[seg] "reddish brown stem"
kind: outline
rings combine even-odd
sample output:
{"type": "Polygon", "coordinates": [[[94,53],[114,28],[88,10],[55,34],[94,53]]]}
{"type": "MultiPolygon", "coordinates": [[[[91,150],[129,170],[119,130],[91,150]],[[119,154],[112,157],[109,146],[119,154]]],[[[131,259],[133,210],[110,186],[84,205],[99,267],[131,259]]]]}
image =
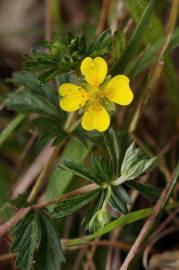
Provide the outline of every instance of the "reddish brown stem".
{"type": "Polygon", "coordinates": [[[75,196],[86,192],[94,190],[97,187],[96,184],[91,184],[75,190],[71,192],[65,194],[61,196],[51,200],[43,201],[37,204],[24,208],[22,208],[16,212],[16,214],[10,219],[7,222],[0,226],[0,237],[4,235],[6,232],[10,230],[10,228],[14,226],[15,225],[27,215],[31,210],[40,209],[52,204],[54,204],[65,199],[70,198],[73,196],[75,196]]]}

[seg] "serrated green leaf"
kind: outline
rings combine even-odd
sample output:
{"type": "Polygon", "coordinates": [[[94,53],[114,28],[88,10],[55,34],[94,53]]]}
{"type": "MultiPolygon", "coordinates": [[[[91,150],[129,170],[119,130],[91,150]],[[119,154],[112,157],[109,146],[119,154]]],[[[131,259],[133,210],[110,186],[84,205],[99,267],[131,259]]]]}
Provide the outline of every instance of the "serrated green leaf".
{"type": "Polygon", "coordinates": [[[127,186],[138,191],[145,197],[150,200],[156,200],[158,199],[160,195],[160,191],[155,187],[149,186],[150,185],[145,185],[135,181],[128,181],[124,183],[126,184],[124,185],[128,185],[127,186]]]}
{"type": "Polygon", "coordinates": [[[59,166],[62,168],[67,168],[74,172],[77,175],[84,178],[85,179],[86,179],[93,182],[98,183],[96,184],[100,183],[100,182],[94,173],[90,168],[88,168],[84,165],[78,163],[67,158],[65,158],[64,161],[64,165],[62,164],[59,166]]]}
{"type": "Polygon", "coordinates": [[[92,200],[96,198],[100,191],[100,189],[98,189],[88,192],[85,193],[60,202],[56,205],[53,211],[53,216],[56,218],[61,218],[71,214],[77,211],[82,207],[89,203],[92,200]]]}
{"type": "Polygon", "coordinates": [[[19,86],[23,86],[26,89],[30,91],[31,91],[32,94],[39,95],[43,97],[45,97],[53,103],[57,105],[58,103],[57,95],[49,85],[42,84],[38,77],[33,74],[34,73],[28,72],[17,72],[13,73],[13,79],[12,77],[13,82],[19,86]]]}
{"type": "Polygon", "coordinates": [[[47,213],[46,214],[45,211],[40,213],[40,228],[41,238],[40,243],[39,250],[37,254],[35,269],[38,270],[60,270],[60,264],[65,261],[64,254],[63,256],[63,251],[60,244],[59,238],[55,230],[50,218],[47,213]]]}
{"type": "Polygon", "coordinates": [[[93,57],[100,56],[104,56],[111,53],[112,44],[111,31],[110,29],[107,29],[97,37],[96,41],[91,45],[87,52],[87,55],[89,55],[93,57]]]}
{"type": "Polygon", "coordinates": [[[14,233],[15,237],[11,247],[11,251],[17,253],[16,262],[16,267],[26,270],[30,270],[32,269],[33,259],[38,240],[38,224],[39,218],[37,213],[31,212],[24,219],[24,220],[19,223],[15,229],[14,233]]]}
{"type": "Polygon", "coordinates": [[[37,91],[37,92],[41,91],[41,88],[40,83],[37,77],[35,77],[32,73],[28,72],[14,72],[13,75],[12,79],[15,84],[17,84],[17,86],[23,86],[27,88],[32,90],[33,91],[37,91]],[[39,88],[40,86],[40,90],[39,88]]]}
{"type": "Polygon", "coordinates": [[[44,97],[40,96],[40,97],[34,95],[33,96],[31,92],[27,91],[23,91],[18,93],[13,93],[9,94],[9,95],[5,101],[5,104],[9,107],[16,110],[17,111],[22,113],[26,113],[35,112],[43,115],[54,116],[58,117],[58,112],[55,106],[44,97]]]}

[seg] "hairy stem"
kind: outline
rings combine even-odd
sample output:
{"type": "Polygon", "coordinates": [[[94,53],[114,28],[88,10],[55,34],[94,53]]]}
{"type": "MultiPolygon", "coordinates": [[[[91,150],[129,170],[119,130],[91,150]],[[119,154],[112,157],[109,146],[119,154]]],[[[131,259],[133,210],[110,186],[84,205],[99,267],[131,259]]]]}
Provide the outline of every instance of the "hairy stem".
{"type": "Polygon", "coordinates": [[[73,196],[76,196],[83,193],[96,189],[97,185],[95,184],[91,184],[75,190],[71,192],[65,194],[54,199],[40,202],[37,204],[32,205],[25,208],[22,208],[17,211],[15,215],[6,222],[4,224],[0,225],[0,237],[2,236],[21,220],[32,210],[39,209],[43,208],[49,205],[54,204],[65,199],[70,198],[73,196]]]}

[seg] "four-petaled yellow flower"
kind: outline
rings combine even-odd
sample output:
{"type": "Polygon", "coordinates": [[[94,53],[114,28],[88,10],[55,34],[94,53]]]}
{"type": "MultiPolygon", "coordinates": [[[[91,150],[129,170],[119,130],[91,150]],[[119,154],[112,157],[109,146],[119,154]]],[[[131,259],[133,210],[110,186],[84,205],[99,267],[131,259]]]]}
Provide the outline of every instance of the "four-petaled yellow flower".
{"type": "Polygon", "coordinates": [[[80,68],[81,72],[84,76],[87,83],[85,87],[83,87],[70,83],[66,83],[62,84],[59,88],[59,93],[62,97],[60,101],[60,106],[64,111],[71,112],[81,109],[83,106],[84,114],[82,120],[82,126],[85,130],[89,131],[93,130],[97,130],[101,132],[107,130],[110,124],[110,118],[107,110],[105,107],[106,99],[111,102],[124,106],[130,104],[133,98],[133,94],[130,88],[129,83],[129,79],[124,75],[118,75],[114,77],[109,81],[103,84],[105,78],[107,74],[107,64],[105,60],[101,57],[97,57],[93,59],[90,57],[86,57],[82,62],[80,68]]]}

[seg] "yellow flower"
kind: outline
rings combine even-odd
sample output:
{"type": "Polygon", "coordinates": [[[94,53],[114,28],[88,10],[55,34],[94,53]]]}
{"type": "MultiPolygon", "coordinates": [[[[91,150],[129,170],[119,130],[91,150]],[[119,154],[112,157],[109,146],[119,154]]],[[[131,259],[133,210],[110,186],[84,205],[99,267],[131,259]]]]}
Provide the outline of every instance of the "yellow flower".
{"type": "Polygon", "coordinates": [[[84,114],[82,120],[82,126],[85,130],[89,131],[93,130],[97,130],[101,132],[107,130],[110,124],[110,118],[107,110],[105,107],[106,100],[123,106],[128,105],[132,102],[133,94],[130,88],[129,83],[129,79],[124,75],[118,75],[114,77],[107,83],[103,84],[105,78],[107,74],[107,64],[105,60],[101,57],[97,57],[93,59],[90,57],[86,57],[82,62],[80,68],[81,72],[84,76],[87,83],[85,87],[83,87],[70,83],[66,83],[62,84],[59,88],[59,93],[62,97],[60,101],[60,106],[64,111],[71,112],[81,109],[83,106],[84,114]]]}

